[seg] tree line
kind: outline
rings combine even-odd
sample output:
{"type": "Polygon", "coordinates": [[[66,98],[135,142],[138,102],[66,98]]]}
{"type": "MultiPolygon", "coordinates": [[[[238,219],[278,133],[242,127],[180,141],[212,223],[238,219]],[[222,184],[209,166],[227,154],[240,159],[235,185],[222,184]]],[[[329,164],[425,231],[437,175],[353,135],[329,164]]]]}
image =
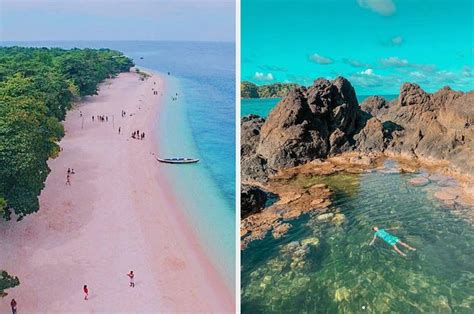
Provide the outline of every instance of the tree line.
{"type": "MultiPolygon", "coordinates": [[[[119,73],[129,71],[134,65],[131,59],[125,56],[120,52],[108,49],[75,49],[67,50],[55,48],[0,47],[0,219],[10,220],[14,212],[17,221],[39,210],[38,196],[43,188],[46,178],[50,171],[47,164],[47,159],[56,157],[60,150],[58,142],[65,134],[61,121],[65,118],[67,110],[72,107],[73,101],[83,96],[97,94],[99,83],[107,78],[115,76],[119,73]]],[[[4,289],[19,284],[18,278],[11,276],[0,270],[0,295],[4,289]]]]}

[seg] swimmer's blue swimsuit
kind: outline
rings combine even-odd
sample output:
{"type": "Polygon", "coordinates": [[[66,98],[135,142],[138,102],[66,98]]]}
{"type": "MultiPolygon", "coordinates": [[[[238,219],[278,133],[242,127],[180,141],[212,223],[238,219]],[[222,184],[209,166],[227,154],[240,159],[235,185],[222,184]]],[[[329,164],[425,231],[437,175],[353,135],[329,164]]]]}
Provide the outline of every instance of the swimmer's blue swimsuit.
{"type": "Polygon", "coordinates": [[[390,245],[392,246],[398,243],[399,242],[399,238],[387,232],[383,229],[379,229],[374,235],[382,239],[390,245]]]}

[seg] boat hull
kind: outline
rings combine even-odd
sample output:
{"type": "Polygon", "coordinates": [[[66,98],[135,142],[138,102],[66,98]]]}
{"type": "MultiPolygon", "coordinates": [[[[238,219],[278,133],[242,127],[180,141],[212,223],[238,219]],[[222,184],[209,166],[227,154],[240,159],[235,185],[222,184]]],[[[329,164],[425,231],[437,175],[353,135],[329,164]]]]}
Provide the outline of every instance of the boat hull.
{"type": "Polygon", "coordinates": [[[160,158],[156,158],[159,162],[171,164],[190,164],[199,162],[199,159],[185,158],[169,158],[164,159],[160,158]]]}

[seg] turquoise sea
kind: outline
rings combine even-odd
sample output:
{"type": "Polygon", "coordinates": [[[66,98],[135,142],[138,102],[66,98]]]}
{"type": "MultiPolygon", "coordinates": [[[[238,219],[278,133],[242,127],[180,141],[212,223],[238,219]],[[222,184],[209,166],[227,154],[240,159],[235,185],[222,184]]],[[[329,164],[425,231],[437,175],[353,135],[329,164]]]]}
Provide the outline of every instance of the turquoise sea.
{"type": "MultiPolygon", "coordinates": [[[[241,99],[241,117],[246,116],[252,114],[258,115],[262,117],[267,117],[269,113],[276,105],[282,98],[259,98],[261,99],[252,98],[250,99],[241,99]]],[[[395,99],[399,95],[380,95],[389,101],[395,99]]],[[[357,96],[359,104],[363,102],[367,97],[372,95],[360,95],[362,96],[357,96]]]]}
{"type": "Polygon", "coordinates": [[[73,48],[109,48],[119,50],[133,59],[137,66],[149,69],[164,74],[167,90],[164,95],[166,103],[156,131],[160,138],[159,153],[165,156],[188,156],[200,158],[200,163],[182,167],[169,165],[166,169],[180,202],[196,233],[202,246],[231,291],[235,290],[235,140],[235,43],[194,42],[108,41],[79,41],[75,42],[4,42],[0,44],[9,45],[73,48]],[[175,92],[179,94],[178,101],[170,101],[175,92]],[[172,72],[169,77],[166,72],[172,72]]]}

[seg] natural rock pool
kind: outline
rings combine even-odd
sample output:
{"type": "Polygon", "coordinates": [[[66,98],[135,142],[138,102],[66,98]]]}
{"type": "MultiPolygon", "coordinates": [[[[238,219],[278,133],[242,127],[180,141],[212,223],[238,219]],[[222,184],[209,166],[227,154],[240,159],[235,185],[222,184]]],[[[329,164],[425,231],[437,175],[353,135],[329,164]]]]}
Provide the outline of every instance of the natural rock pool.
{"type": "Polygon", "coordinates": [[[358,313],[363,312],[382,313],[391,311],[399,313],[433,312],[446,313],[453,312],[474,313],[474,228],[466,213],[474,209],[461,202],[457,203],[443,204],[433,196],[441,188],[457,185],[455,181],[438,176],[432,176],[426,180],[419,180],[417,186],[409,181],[416,177],[428,177],[428,173],[408,174],[388,170],[359,174],[341,173],[329,176],[298,176],[289,183],[307,186],[323,182],[335,191],[332,198],[331,213],[304,215],[290,222],[293,226],[284,237],[275,240],[270,234],[260,241],[253,241],[242,253],[241,284],[241,308],[243,313],[289,313],[294,312],[305,313],[358,313]],[[371,227],[397,228],[391,232],[407,243],[417,248],[417,252],[409,252],[400,246],[407,255],[405,259],[379,238],[372,247],[368,245],[373,235],[371,227]]]}

